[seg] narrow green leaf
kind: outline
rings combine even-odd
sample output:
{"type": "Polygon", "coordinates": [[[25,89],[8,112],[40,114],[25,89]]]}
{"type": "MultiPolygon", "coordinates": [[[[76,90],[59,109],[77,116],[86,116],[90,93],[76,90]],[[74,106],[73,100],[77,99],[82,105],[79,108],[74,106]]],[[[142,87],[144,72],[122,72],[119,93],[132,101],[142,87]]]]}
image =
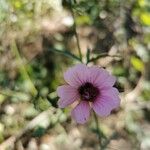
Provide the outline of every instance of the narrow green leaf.
{"type": "Polygon", "coordinates": [[[91,49],[87,48],[86,57],[87,65],[90,59],[90,50],[91,49]]]}
{"type": "Polygon", "coordinates": [[[66,50],[62,51],[63,50],[53,49],[47,49],[50,51],[54,52],[59,53],[66,56],[76,60],[80,62],[81,62],[80,58],[79,58],[75,55],[66,50]]]}
{"type": "Polygon", "coordinates": [[[107,53],[103,53],[98,55],[97,56],[90,59],[89,62],[92,62],[97,60],[103,57],[122,57],[118,55],[110,55],[107,53]]]}
{"type": "Polygon", "coordinates": [[[143,61],[138,58],[134,56],[132,57],[131,58],[131,63],[136,70],[142,72],[144,69],[144,63],[142,62],[143,61]]]}

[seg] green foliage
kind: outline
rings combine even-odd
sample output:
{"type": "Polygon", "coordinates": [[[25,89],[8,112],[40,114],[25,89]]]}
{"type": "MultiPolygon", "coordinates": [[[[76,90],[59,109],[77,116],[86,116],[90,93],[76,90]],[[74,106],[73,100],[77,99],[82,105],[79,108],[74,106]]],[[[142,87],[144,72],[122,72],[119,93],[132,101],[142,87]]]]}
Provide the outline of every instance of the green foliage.
{"type": "Polygon", "coordinates": [[[150,13],[147,12],[143,12],[140,16],[141,23],[145,25],[150,26],[150,13]]]}
{"type": "Polygon", "coordinates": [[[113,74],[117,76],[127,76],[127,70],[124,69],[126,68],[124,68],[120,65],[116,65],[118,66],[114,66],[113,70],[113,74]]]}
{"type": "Polygon", "coordinates": [[[138,58],[134,56],[132,57],[131,58],[131,63],[136,70],[142,72],[144,69],[144,63],[138,58]]]}
{"type": "Polygon", "coordinates": [[[137,6],[133,13],[134,14],[139,17],[141,24],[143,24],[145,26],[150,26],[150,5],[149,0],[138,0],[137,6]]]}
{"type": "Polygon", "coordinates": [[[33,135],[35,137],[40,137],[45,134],[46,130],[45,128],[38,126],[40,127],[38,127],[34,130],[33,135]]]}

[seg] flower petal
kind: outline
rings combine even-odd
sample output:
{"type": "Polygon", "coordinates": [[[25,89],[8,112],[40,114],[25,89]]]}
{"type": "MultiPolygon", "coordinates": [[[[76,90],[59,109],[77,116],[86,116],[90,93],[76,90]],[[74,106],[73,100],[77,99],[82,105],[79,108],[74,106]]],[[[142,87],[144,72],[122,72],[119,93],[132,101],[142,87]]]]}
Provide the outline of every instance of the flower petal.
{"type": "Polygon", "coordinates": [[[119,92],[116,88],[112,87],[113,88],[105,89],[101,90],[101,97],[106,98],[104,99],[108,99],[108,101],[112,107],[113,109],[119,107],[120,103],[119,92]]]}
{"type": "Polygon", "coordinates": [[[104,87],[113,86],[116,81],[116,78],[113,76],[109,74],[110,73],[105,70],[105,69],[97,67],[98,66],[92,66],[94,67],[90,67],[89,70],[89,80],[95,85],[101,88],[104,87]]]}
{"type": "Polygon", "coordinates": [[[64,78],[66,82],[72,86],[77,87],[79,87],[82,83],[86,82],[87,78],[87,69],[88,69],[86,65],[82,64],[79,64],[71,68],[64,74],[64,78]]]}
{"type": "Polygon", "coordinates": [[[118,107],[119,107],[120,103],[120,99],[118,95],[118,93],[119,93],[117,89],[112,87],[112,88],[105,90],[101,91],[101,96],[95,100],[92,106],[92,107],[97,114],[101,116],[108,116],[112,110],[118,107]]]}
{"type": "Polygon", "coordinates": [[[82,101],[73,109],[71,114],[72,116],[76,121],[78,123],[84,124],[88,119],[90,115],[90,107],[89,103],[85,101],[82,101]]]}
{"type": "Polygon", "coordinates": [[[76,89],[73,87],[69,85],[62,85],[64,86],[59,86],[57,89],[57,93],[60,98],[58,102],[58,106],[61,108],[63,108],[71,104],[76,100],[79,99],[79,95],[78,94],[77,89],[76,89]]]}
{"type": "Polygon", "coordinates": [[[116,81],[116,77],[112,76],[113,75],[108,74],[107,78],[105,79],[104,80],[99,86],[100,88],[113,86],[114,85],[116,81]]]}
{"type": "Polygon", "coordinates": [[[99,76],[101,72],[100,73],[101,69],[100,68],[96,66],[93,66],[88,68],[88,73],[89,77],[88,78],[88,82],[95,84],[96,82],[96,80],[99,76]]]}
{"type": "Polygon", "coordinates": [[[103,98],[97,100],[93,103],[92,107],[93,109],[96,113],[97,114],[102,117],[105,117],[109,115],[112,109],[111,109],[110,105],[105,102],[105,99],[101,99],[103,98]]]}
{"type": "Polygon", "coordinates": [[[108,88],[110,87],[108,87],[106,88],[101,89],[101,96],[106,96],[111,98],[114,99],[117,97],[118,97],[119,93],[118,89],[113,87],[108,88]]]}

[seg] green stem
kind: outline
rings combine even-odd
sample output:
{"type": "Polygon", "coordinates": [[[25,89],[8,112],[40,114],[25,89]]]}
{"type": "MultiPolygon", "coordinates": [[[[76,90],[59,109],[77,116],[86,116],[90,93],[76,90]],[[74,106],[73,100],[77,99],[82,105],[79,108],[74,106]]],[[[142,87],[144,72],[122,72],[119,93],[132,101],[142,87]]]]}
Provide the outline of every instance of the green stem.
{"type": "Polygon", "coordinates": [[[82,63],[81,59],[75,55],[66,50],[62,51],[63,50],[53,49],[47,49],[50,51],[59,53],[71,58],[72,58],[82,63]]]}
{"type": "Polygon", "coordinates": [[[16,44],[16,41],[13,41],[11,47],[12,52],[16,58],[18,62],[21,75],[22,75],[23,79],[29,81],[29,83],[28,81],[30,88],[31,86],[31,93],[34,97],[37,93],[37,90],[32,81],[27,71],[26,67],[23,62],[19,52],[18,48],[16,44]]]}
{"type": "Polygon", "coordinates": [[[96,126],[97,133],[99,141],[100,150],[103,150],[102,142],[102,138],[106,138],[104,134],[102,132],[99,127],[99,124],[97,116],[95,113],[96,112],[92,112],[94,113],[94,117],[96,126]]]}
{"type": "Polygon", "coordinates": [[[88,62],[88,63],[91,62],[93,62],[99,59],[99,58],[106,57],[115,57],[122,58],[118,55],[110,55],[107,53],[103,53],[96,56],[97,57],[91,58],[88,62]]]}
{"type": "Polygon", "coordinates": [[[70,2],[70,7],[72,15],[74,22],[73,26],[76,39],[77,43],[77,44],[79,55],[81,61],[82,63],[82,55],[80,46],[79,39],[77,32],[77,27],[75,19],[75,15],[72,7],[72,2],[70,2]]]}

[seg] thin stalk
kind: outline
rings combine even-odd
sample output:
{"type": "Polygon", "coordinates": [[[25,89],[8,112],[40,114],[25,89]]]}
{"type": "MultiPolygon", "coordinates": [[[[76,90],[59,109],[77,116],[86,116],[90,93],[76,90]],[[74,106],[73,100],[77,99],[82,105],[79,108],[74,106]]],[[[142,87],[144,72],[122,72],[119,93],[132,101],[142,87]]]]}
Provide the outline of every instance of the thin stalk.
{"type": "Polygon", "coordinates": [[[26,67],[23,62],[18,49],[15,41],[13,41],[11,47],[12,52],[16,58],[19,65],[20,72],[22,76],[24,79],[25,80],[29,81],[29,85],[31,88],[31,93],[34,97],[37,93],[37,90],[32,81],[27,71],[26,67]]]}
{"type": "Polygon", "coordinates": [[[93,62],[103,57],[115,57],[122,58],[118,55],[110,55],[107,53],[103,53],[96,56],[97,57],[91,58],[88,62],[88,63],[91,62],[93,62]]]}
{"type": "Polygon", "coordinates": [[[102,138],[106,138],[102,132],[99,127],[99,124],[98,119],[95,113],[96,112],[93,112],[94,116],[94,118],[96,126],[97,133],[99,142],[100,150],[104,150],[103,146],[102,145],[102,138]]]}
{"type": "Polygon", "coordinates": [[[70,2],[70,7],[72,15],[74,22],[73,27],[76,39],[78,49],[79,55],[81,61],[82,63],[82,55],[80,46],[79,39],[77,32],[77,27],[75,19],[75,15],[72,7],[72,2],[70,2]]]}
{"type": "Polygon", "coordinates": [[[82,63],[81,59],[75,55],[66,50],[64,51],[56,49],[47,49],[50,51],[59,53],[71,58],[72,58],[82,63]]]}

